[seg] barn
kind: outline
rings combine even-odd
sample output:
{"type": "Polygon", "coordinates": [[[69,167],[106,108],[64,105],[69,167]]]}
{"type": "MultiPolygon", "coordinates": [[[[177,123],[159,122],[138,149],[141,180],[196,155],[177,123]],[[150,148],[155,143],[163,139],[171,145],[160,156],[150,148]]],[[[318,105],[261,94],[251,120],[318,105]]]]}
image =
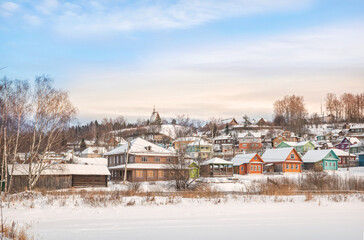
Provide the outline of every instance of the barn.
{"type": "MultiPolygon", "coordinates": [[[[49,165],[42,171],[38,181],[33,189],[44,189],[49,190],[62,189],[74,187],[107,187],[109,177],[110,173],[106,166],[98,165],[90,165],[68,164],[56,164],[52,165],[49,165]]],[[[29,170],[29,164],[16,164],[13,169],[9,165],[9,175],[13,175],[13,191],[22,191],[27,189],[27,181],[29,170]]],[[[34,172],[39,168],[39,164],[33,164],[32,168],[34,172]]]]}

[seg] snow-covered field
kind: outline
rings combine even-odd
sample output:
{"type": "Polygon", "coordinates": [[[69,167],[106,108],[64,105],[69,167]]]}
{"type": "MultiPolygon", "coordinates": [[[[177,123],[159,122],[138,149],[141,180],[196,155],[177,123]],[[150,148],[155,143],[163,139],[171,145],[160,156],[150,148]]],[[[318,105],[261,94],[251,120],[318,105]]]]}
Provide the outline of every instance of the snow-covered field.
{"type": "MultiPolygon", "coordinates": [[[[209,198],[156,197],[151,199],[145,196],[126,196],[119,202],[97,207],[87,203],[76,195],[61,197],[57,196],[53,202],[41,194],[35,194],[35,198],[25,198],[8,205],[3,209],[5,218],[7,222],[15,221],[21,225],[31,225],[29,231],[38,239],[156,239],[220,239],[311,239],[364,239],[364,194],[340,195],[314,195],[312,199],[308,199],[305,195],[295,196],[276,196],[240,195],[214,196],[209,198]]],[[[233,182],[225,182],[221,179],[215,179],[209,184],[219,191],[239,191],[253,180],[263,180],[268,176],[237,176],[238,180],[233,182]]],[[[143,191],[171,191],[167,182],[160,182],[155,184],[143,183],[140,188],[143,191]]],[[[363,176],[363,169],[351,169],[350,171],[342,170],[336,173],[342,176],[363,176]]],[[[107,191],[126,189],[126,185],[112,184],[107,191]]],[[[291,178],[297,178],[297,175],[287,175],[291,178]]],[[[277,178],[282,176],[273,176],[277,178]]]]}
{"type": "Polygon", "coordinates": [[[36,238],[45,239],[166,239],[225,239],[229,238],[248,239],[344,239],[362,239],[364,228],[364,197],[359,195],[352,195],[347,198],[343,196],[329,200],[327,196],[314,197],[312,201],[305,201],[305,196],[272,197],[262,196],[247,196],[229,197],[221,200],[189,199],[178,199],[172,204],[163,204],[169,200],[164,197],[157,198],[154,203],[142,203],[142,197],[129,197],[137,203],[132,206],[121,205],[105,207],[95,207],[67,205],[63,206],[56,204],[52,205],[36,204],[31,208],[24,206],[14,206],[4,209],[4,214],[7,220],[14,220],[20,223],[32,225],[30,230],[36,238]]]}

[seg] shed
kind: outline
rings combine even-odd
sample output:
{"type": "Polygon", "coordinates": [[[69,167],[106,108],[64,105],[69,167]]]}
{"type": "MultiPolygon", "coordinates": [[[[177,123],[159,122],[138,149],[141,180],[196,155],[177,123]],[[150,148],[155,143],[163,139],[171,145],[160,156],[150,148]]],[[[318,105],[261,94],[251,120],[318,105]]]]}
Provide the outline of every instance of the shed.
{"type": "MultiPolygon", "coordinates": [[[[110,173],[106,166],[98,165],[90,165],[68,164],[57,164],[53,165],[48,165],[42,172],[34,188],[45,189],[49,190],[54,189],[62,189],[74,187],[107,187],[108,179],[110,173]]],[[[27,179],[29,171],[29,164],[16,164],[13,171],[11,164],[8,169],[9,173],[13,175],[13,187],[14,191],[21,191],[27,189],[27,179]]],[[[44,167],[39,164],[33,164],[32,168],[32,172],[36,172],[39,167],[44,167]]]]}

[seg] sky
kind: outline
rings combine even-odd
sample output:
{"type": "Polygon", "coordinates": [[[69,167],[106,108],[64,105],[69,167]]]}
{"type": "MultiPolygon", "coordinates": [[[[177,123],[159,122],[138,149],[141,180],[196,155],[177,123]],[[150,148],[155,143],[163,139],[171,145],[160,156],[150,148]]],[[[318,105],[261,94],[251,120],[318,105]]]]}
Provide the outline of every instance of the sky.
{"type": "Polygon", "coordinates": [[[241,117],[246,114],[252,118],[272,118],[274,101],[292,94],[303,96],[309,112],[320,112],[327,92],[341,94],[347,92],[355,93],[364,92],[364,0],[200,0],[171,1],[125,0],[68,1],[54,0],[0,0],[0,70],[0,75],[15,79],[26,79],[31,81],[37,76],[44,74],[54,79],[55,86],[69,92],[71,100],[78,110],[78,118],[80,122],[122,115],[132,121],[138,118],[149,118],[154,105],[162,117],[169,118],[182,114],[198,119],[241,117]]]}

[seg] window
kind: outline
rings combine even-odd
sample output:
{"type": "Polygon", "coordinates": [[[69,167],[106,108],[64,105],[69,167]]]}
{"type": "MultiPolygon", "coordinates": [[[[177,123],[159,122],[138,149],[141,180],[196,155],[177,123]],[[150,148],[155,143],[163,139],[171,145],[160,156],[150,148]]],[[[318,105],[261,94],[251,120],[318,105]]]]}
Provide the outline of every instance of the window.
{"type": "Polygon", "coordinates": [[[136,177],[138,178],[142,178],[143,176],[143,170],[136,170],[136,177]]]}
{"type": "Polygon", "coordinates": [[[251,171],[253,171],[253,165],[251,165],[251,171]]]}
{"type": "Polygon", "coordinates": [[[255,164],[254,169],[254,171],[257,171],[257,166],[255,164]]]}
{"type": "Polygon", "coordinates": [[[294,164],[291,164],[291,169],[294,169],[294,164]]]}
{"type": "Polygon", "coordinates": [[[262,166],[258,165],[258,171],[261,171],[261,167],[262,166]]]}
{"type": "Polygon", "coordinates": [[[332,163],[330,161],[329,165],[331,168],[332,163]]]}
{"type": "Polygon", "coordinates": [[[148,162],[148,158],[145,156],[143,156],[141,160],[143,162],[148,162]]]}
{"type": "Polygon", "coordinates": [[[289,164],[286,164],[286,168],[289,169],[289,164]]]}
{"type": "Polygon", "coordinates": [[[170,157],[169,157],[166,159],[167,163],[171,163],[172,161],[170,157]]]}
{"type": "Polygon", "coordinates": [[[156,162],[160,162],[160,157],[154,157],[154,161],[156,162]]]}
{"type": "Polygon", "coordinates": [[[244,166],[241,166],[241,171],[244,171],[244,166]]]}
{"type": "Polygon", "coordinates": [[[290,157],[292,159],[296,158],[295,157],[293,153],[292,153],[290,157]]]}
{"type": "Polygon", "coordinates": [[[147,170],[147,177],[149,178],[153,178],[154,176],[154,170],[147,170]]]}
{"type": "Polygon", "coordinates": [[[164,178],[164,174],[165,175],[163,170],[159,170],[158,173],[158,178],[164,178]]]}
{"type": "Polygon", "coordinates": [[[336,167],[336,163],[334,161],[333,166],[334,167],[336,167]]]}
{"type": "Polygon", "coordinates": [[[299,169],[299,165],[297,163],[296,165],[296,169],[298,170],[299,169]]]}
{"type": "Polygon", "coordinates": [[[326,168],[328,166],[326,161],[325,164],[326,168]]]}

